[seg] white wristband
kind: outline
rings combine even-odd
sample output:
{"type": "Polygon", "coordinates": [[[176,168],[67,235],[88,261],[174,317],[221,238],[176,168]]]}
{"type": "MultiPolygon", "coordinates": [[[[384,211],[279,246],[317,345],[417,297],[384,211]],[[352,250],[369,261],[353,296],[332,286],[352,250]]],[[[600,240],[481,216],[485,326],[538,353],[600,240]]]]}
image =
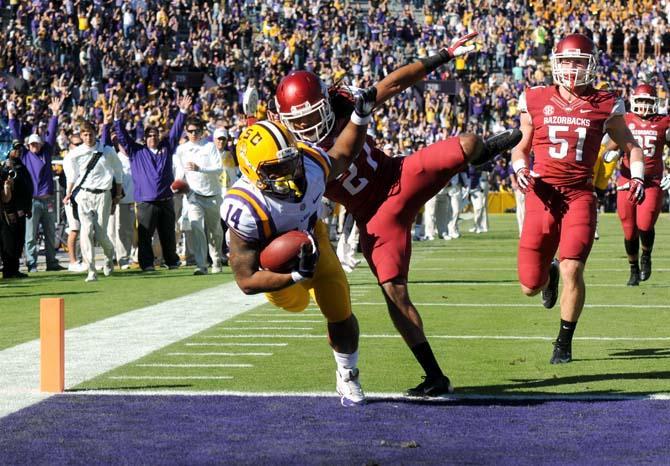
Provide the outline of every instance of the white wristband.
{"type": "Polygon", "coordinates": [[[513,160],[512,166],[515,173],[517,173],[520,169],[528,167],[527,166],[526,161],[523,159],[518,159],[514,161],[513,160]]]}
{"type": "Polygon", "coordinates": [[[371,120],[371,114],[365,115],[367,116],[362,117],[359,115],[354,111],[351,115],[350,119],[355,125],[360,126],[367,126],[371,120]]]}
{"type": "Polygon", "coordinates": [[[294,282],[297,283],[306,280],[307,277],[302,276],[298,271],[292,271],[291,273],[291,277],[294,282]]]}
{"type": "Polygon", "coordinates": [[[644,179],[644,162],[640,161],[633,161],[630,163],[630,167],[631,177],[634,178],[644,179]]]}

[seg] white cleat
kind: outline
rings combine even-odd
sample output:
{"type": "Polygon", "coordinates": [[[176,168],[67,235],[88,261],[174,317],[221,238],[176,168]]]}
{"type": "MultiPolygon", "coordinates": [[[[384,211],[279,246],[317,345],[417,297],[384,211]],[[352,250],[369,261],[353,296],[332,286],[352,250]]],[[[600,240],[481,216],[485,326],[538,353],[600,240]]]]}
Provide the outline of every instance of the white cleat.
{"type": "Polygon", "coordinates": [[[109,277],[113,272],[113,262],[111,261],[106,261],[103,267],[103,273],[105,277],[109,277]]]}
{"type": "Polygon", "coordinates": [[[341,397],[341,402],[342,406],[347,407],[359,406],[365,404],[365,396],[362,390],[359,380],[359,370],[355,368],[347,370],[345,374],[341,375],[337,369],[336,372],[336,388],[338,393],[341,397]]]}
{"type": "Polygon", "coordinates": [[[97,276],[96,272],[88,272],[88,274],[85,280],[85,282],[93,282],[97,281],[97,276]]]}

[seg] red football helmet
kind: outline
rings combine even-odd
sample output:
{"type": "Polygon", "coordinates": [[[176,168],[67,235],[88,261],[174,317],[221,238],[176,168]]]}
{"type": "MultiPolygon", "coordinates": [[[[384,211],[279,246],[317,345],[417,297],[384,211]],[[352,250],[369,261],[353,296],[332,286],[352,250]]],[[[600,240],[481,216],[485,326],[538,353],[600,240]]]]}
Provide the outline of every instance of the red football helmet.
{"type": "Polygon", "coordinates": [[[550,58],[552,67],[553,78],[555,83],[568,89],[589,85],[595,80],[598,63],[597,59],[598,55],[597,50],[592,40],[582,34],[570,34],[558,42],[555,47],[550,58]],[[585,60],[585,66],[576,66],[575,60],[585,60]]]}
{"type": "Polygon", "coordinates": [[[335,116],[331,108],[327,89],[318,76],[308,71],[302,70],[292,72],[281,80],[276,90],[275,100],[277,112],[281,121],[286,127],[298,140],[317,143],[323,140],[333,128],[335,121],[335,116]]]}
{"type": "Polygon", "coordinates": [[[648,84],[639,84],[634,90],[630,98],[631,111],[636,114],[644,117],[658,113],[658,100],[656,90],[654,87],[648,84]]]}

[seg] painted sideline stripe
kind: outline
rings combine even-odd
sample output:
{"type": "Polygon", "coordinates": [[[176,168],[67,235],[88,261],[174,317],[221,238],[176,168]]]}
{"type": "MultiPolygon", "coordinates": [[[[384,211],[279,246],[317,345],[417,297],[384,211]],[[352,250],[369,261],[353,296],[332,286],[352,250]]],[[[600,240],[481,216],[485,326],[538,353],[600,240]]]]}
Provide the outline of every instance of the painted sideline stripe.
{"type": "Polygon", "coordinates": [[[209,364],[205,364],[171,363],[144,363],[140,364],[135,364],[134,367],[146,367],[169,368],[208,368],[222,368],[224,367],[229,368],[244,368],[253,367],[253,364],[221,364],[217,363],[209,364]]]}
{"type": "MultiPolygon", "coordinates": [[[[651,401],[662,400],[670,400],[670,393],[662,393],[642,395],[610,394],[526,394],[453,394],[443,397],[421,400],[427,402],[443,403],[447,401],[472,400],[489,400],[512,401],[534,400],[543,401],[608,401],[647,400],[651,401]]],[[[187,397],[210,396],[224,397],[229,396],[252,398],[253,397],[329,397],[334,398],[340,396],[331,392],[258,392],[254,393],[223,390],[219,391],[151,390],[135,390],[131,392],[124,390],[96,390],[80,390],[56,396],[96,396],[100,395],[111,396],[136,397],[151,396],[183,396],[187,397]]],[[[368,400],[380,399],[385,400],[417,400],[417,398],[404,396],[398,393],[378,392],[370,392],[365,395],[368,400]]]]}
{"type": "Polygon", "coordinates": [[[275,353],[264,353],[254,352],[246,353],[224,352],[173,352],[171,353],[166,353],[165,356],[271,356],[275,353]]]}
{"type": "MultiPolygon", "coordinates": [[[[193,335],[265,303],[263,295],[245,296],[233,281],[226,284],[136,310],[127,312],[83,326],[65,331],[65,381],[67,389],[122,365],[132,362],[152,352],[193,335]],[[226,303],[225,307],[221,306],[222,301],[226,303]]],[[[40,343],[38,339],[0,351],[0,418],[42,400],[52,395],[39,392],[40,366],[40,343]]],[[[66,306],[66,321],[68,311],[66,306]]]]}
{"type": "MultiPolygon", "coordinates": [[[[429,334],[425,337],[435,339],[488,340],[555,340],[555,337],[543,336],[520,336],[512,335],[508,336],[486,335],[431,335],[429,334]]],[[[236,335],[223,335],[215,337],[220,339],[235,338],[280,338],[307,339],[324,338],[324,335],[296,334],[292,335],[254,334],[240,334],[236,335]]],[[[670,337],[613,337],[599,336],[587,337],[580,336],[572,338],[575,340],[594,341],[670,341],[670,337]]],[[[360,338],[380,339],[393,338],[400,338],[399,334],[360,334],[360,338]]],[[[194,346],[218,346],[225,345],[225,343],[188,343],[185,345],[194,346]]]]}

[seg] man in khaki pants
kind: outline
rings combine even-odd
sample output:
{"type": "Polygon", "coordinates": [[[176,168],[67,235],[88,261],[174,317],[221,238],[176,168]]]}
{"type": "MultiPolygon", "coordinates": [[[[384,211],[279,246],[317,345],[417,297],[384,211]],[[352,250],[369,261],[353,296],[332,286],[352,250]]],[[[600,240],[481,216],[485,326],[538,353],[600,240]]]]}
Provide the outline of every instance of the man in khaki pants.
{"type": "Polygon", "coordinates": [[[122,186],[117,182],[116,191],[119,195],[112,199],[111,190],[115,179],[119,181],[123,180],[123,173],[122,166],[114,149],[108,146],[104,146],[96,141],[96,128],[89,122],[85,122],[80,125],[80,135],[84,143],[74,149],[69,153],[76,178],[75,182],[68,181],[67,190],[64,202],[69,203],[72,196],[73,188],[79,187],[75,198],[78,208],[78,213],[81,226],[81,244],[82,256],[88,267],[88,274],[85,282],[97,281],[95,261],[95,248],[96,240],[102,247],[106,258],[103,268],[104,275],[108,276],[112,273],[113,265],[114,246],[107,235],[107,225],[109,220],[112,204],[117,204],[121,198],[122,186]],[[92,160],[98,158],[94,166],[92,160]],[[88,171],[89,164],[93,165],[88,171]],[[87,171],[88,175],[84,178],[87,171]]]}

